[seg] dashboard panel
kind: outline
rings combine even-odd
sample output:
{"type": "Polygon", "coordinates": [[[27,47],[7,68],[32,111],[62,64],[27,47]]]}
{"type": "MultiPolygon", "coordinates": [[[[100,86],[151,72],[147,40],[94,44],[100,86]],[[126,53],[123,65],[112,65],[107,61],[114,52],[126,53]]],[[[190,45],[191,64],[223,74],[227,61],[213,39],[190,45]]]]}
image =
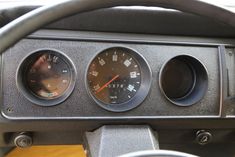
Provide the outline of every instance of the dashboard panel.
{"type": "MultiPolygon", "coordinates": [[[[13,46],[1,56],[1,99],[0,134],[0,147],[14,146],[14,138],[21,132],[26,132],[33,138],[33,145],[80,144],[84,143],[83,137],[85,132],[94,130],[104,125],[134,125],[147,124],[158,133],[160,148],[186,152],[203,156],[234,156],[235,126],[234,120],[235,112],[234,104],[235,90],[235,60],[234,56],[235,50],[234,29],[228,26],[196,16],[176,11],[164,10],[133,9],[111,8],[72,16],[53,23],[30,35],[13,46]],[[137,103],[131,98],[135,105],[121,111],[108,110],[104,107],[105,103],[100,104],[90,92],[87,81],[89,72],[95,73],[89,70],[89,65],[103,52],[113,48],[127,48],[128,60],[131,55],[139,65],[146,64],[137,70],[128,69],[124,76],[129,76],[131,81],[140,70],[141,81],[148,75],[146,92],[137,103]],[[29,74],[27,78],[22,72],[30,68],[37,54],[47,54],[52,51],[52,58],[57,57],[65,61],[60,66],[56,66],[56,61],[52,61],[49,56],[41,57],[47,62],[42,62],[48,69],[41,73],[40,68],[37,76],[29,74]],[[72,86],[50,86],[42,93],[32,93],[36,87],[45,85],[45,78],[53,78],[49,82],[57,81],[58,85],[65,83],[69,80],[73,82],[72,86]],[[203,130],[211,134],[211,140],[206,145],[199,145],[197,133],[203,130]],[[63,89],[71,87],[66,93],[58,94],[59,89],[63,89]],[[38,85],[26,86],[28,82],[38,81],[38,85]],[[72,77],[63,74],[67,71],[72,77]],[[183,89],[178,83],[183,83],[183,89]]],[[[22,9],[13,9],[0,12],[6,18],[0,21],[1,26],[33,8],[22,7],[22,9]]],[[[122,85],[117,80],[110,82],[114,76],[109,70],[110,77],[103,79],[106,77],[92,78],[92,82],[103,80],[99,85],[101,86],[108,82],[116,87],[122,85]]],[[[108,90],[109,85],[104,88],[107,93],[118,90],[108,90]]],[[[103,58],[113,65],[108,56],[103,58]]],[[[138,86],[128,88],[133,91],[138,86]]],[[[136,100],[139,95],[133,94],[136,100]]],[[[110,52],[113,58],[114,51],[110,52]]],[[[125,65],[123,59],[121,66],[125,65]]],[[[134,83],[140,82],[134,79],[134,83]]],[[[117,69],[122,71],[123,67],[117,69]]],[[[108,65],[107,69],[112,68],[108,65]]],[[[113,62],[117,60],[112,58],[113,62]]]]}
{"type": "MultiPolygon", "coordinates": [[[[3,103],[2,108],[2,112],[5,117],[9,119],[85,119],[89,118],[94,119],[112,119],[135,118],[185,118],[189,117],[194,118],[213,118],[220,117],[222,108],[221,99],[221,84],[220,80],[221,72],[221,53],[219,44],[202,44],[199,42],[165,42],[157,39],[153,40],[147,36],[138,36],[138,41],[132,39],[127,35],[122,34],[120,39],[112,39],[105,38],[105,32],[101,38],[81,38],[79,33],[68,31],[64,31],[63,35],[59,36],[56,31],[48,34],[49,31],[42,31],[37,34],[28,37],[28,39],[24,39],[10,49],[2,56],[3,60],[3,74],[2,83],[3,95],[2,99],[3,103]],[[98,105],[96,101],[91,97],[87,88],[86,79],[87,71],[89,64],[96,56],[105,50],[114,47],[120,47],[130,49],[141,55],[150,69],[151,75],[148,82],[150,87],[146,93],[146,97],[135,106],[138,106],[126,112],[114,112],[106,110],[98,105]],[[76,75],[75,86],[71,94],[66,100],[54,106],[47,107],[38,105],[34,102],[27,99],[17,87],[16,75],[18,75],[17,70],[24,59],[30,54],[41,49],[52,49],[61,52],[67,56],[74,66],[76,70],[76,75]],[[199,64],[205,70],[202,79],[207,85],[204,91],[197,90],[198,93],[203,93],[197,101],[189,105],[183,106],[178,105],[166,98],[160,87],[160,72],[167,62],[177,56],[186,56],[185,60],[197,68],[199,64]],[[68,38],[67,33],[73,34],[68,38]]],[[[136,62],[140,62],[141,58],[136,58],[136,62]]],[[[91,37],[88,31],[86,35],[91,37]]],[[[146,75],[150,75],[144,69],[146,75]]],[[[194,76],[199,76],[202,74],[197,74],[194,76]]],[[[186,102],[191,99],[185,99],[186,102]]],[[[83,36],[86,34],[83,32],[83,36]]]]}

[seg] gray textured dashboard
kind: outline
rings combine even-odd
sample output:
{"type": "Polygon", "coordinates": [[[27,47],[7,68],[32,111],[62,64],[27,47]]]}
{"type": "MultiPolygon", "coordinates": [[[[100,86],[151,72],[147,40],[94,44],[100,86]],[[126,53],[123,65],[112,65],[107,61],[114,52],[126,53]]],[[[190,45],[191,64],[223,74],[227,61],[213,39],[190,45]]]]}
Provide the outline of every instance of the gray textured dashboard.
{"type": "MultiPolygon", "coordinates": [[[[233,156],[235,141],[234,123],[235,109],[234,105],[235,87],[235,48],[235,40],[231,38],[217,38],[221,37],[234,37],[234,30],[227,26],[192,15],[178,12],[135,10],[113,8],[67,18],[52,24],[22,40],[1,56],[1,110],[3,114],[0,117],[0,146],[12,146],[14,137],[17,133],[26,131],[33,134],[33,145],[56,144],[82,144],[84,132],[96,129],[104,125],[125,124],[131,125],[147,124],[159,133],[161,149],[170,149],[183,151],[199,155],[210,156],[214,153],[218,156],[233,156]],[[107,111],[97,105],[86,91],[84,78],[88,64],[95,55],[105,49],[114,46],[119,46],[132,48],[144,56],[150,66],[152,73],[152,80],[151,89],[145,101],[139,106],[127,112],[115,113],[107,111]],[[70,97],[64,103],[51,107],[42,107],[31,103],[19,92],[16,86],[16,70],[23,58],[32,52],[41,48],[54,48],[66,53],[74,63],[78,72],[75,89],[70,97]],[[159,71],[163,64],[168,60],[179,54],[185,54],[193,56],[202,62],[208,71],[208,90],[201,101],[189,107],[179,107],[168,101],[160,91],[159,86],[159,71]],[[204,146],[198,145],[195,141],[196,132],[202,129],[208,130],[214,137],[210,144],[204,146]],[[121,33],[106,33],[108,32],[123,32],[121,33]],[[194,36],[208,36],[207,38],[194,36]],[[152,35],[142,34],[140,33],[148,33],[152,35]],[[154,34],[165,34],[163,35],[153,35],[154,34]]],[[[0,11],[1,20],[0,25],[3,25],[31,9],[23,7],[21,11],[17,8],[12,10],[0,11]]]]}
{"type": "Polygon", "coordinates": [[[230,81],[227,81],[226,75],[227,69],[226,65],[231,65],[228,71],[232,71],[234,57],[234,40],[230,39],[206,38],[165,36],[149,35],[108,33],[96,32],[88,32],[53,30],[40,30],[21,41],[6,52],[2,58],[3,64],[2,74],[3,98],[3,102],[1,108],[10,119],[33,118],[38,120],[9,120],[3,117],[0,118],[0,146],[12,146],[14,137],[17,132],[26,131],[33,133],[34,145],[55,144],[81,144],[83,140],[83,135],[85,131],[93,130],[107,124],[148,124],[155,130],[157,130],[160,138],[161,149],[170,149],[183,151],[199,155],[205,155],[210,156],[212,151],[219,156],[223,155],[231,156],[234,152],[234,131],[235,125],[233,118],[222,118],[228,116],[233,116],[233,102],[225,103],[226,96],[233,96],[233,88],[229,88],[229,93],[225,92],[228,86],[232,87],[232,81],[233,73],[229,72],[230,81]],[[120,113],[114,113],[107,111],[100,107],[89,97],[85,88],[85,83],[84,79],[87,65],[90,60],[100,51],[110,46],[125,46],[133,48],[144,56],[150,65],[152,72],[152,87],[146,100],[138,107],[128,112],[120,113]],[[76,66],[78,74],[77,78],[76,87],[73,93],[66,102],[54,107],[43,107],[37,106],[31,103],[19,93],[16,87],[16,69],[23,58],[32,51],[42,47],[49,47],[59,49],[68,55],[73,61],[76,66]],[[160,93],[158,82],[158,74],[159,70],[165,61],[179,54],[189,54],[199,59],[207,68],[209,79],[209,87],[205,97],[199,103],[189,107],[179,107],[172,104],[160,93]],[[195,134],[198,129],[206,129],[210,131],[213,136],[213,140],[210,145],[202,146],[195,144],[195,134]],[[4,111],[10,108],[11,113],[4,111]],[[227,152],[219,151],[226,148],[227,152]],[[225,105],[229,105],[227,109],[225,105]]]}
{"type": "MultiPolygon", "coordinates": [[[[143,36],[138,38],[142,41],[137,42],[132,40],[126,35],[124,35],[119,39],[108,41],[110,39],[104,37],[91,40],[87,39],[63,39],[69,31],[65,32],[63,36],[56,39],[57,33],[52,31],[50,38],[41,39],[35,35],[32,39],[25,39],[21,41],[5,53],[3,57],[3,99],[2,111],[4,116],[10,119],[64,119],[72,118],[75,119],[100,118],[98,119],[107,118],[111,119],[122,118],[150,118],[199,117],[219,117],[221,112],[220,95],[220,83],[219,50],[218,45],[214,44],[187,43],[181,42],[176,43],[168,42],[159,42],[155,41],[143,42],[149,39],[143,36]],[[137,51],[145,57],[152,71],[152,84],[148,96],[142,104],[136,108],[130,111],[122,113],[113,113],[100,108],[87,93],[84,79],[86,74],[86,70],[89,63],[97,53],[107,48],[116,46],[128,47],[137,51]],[[70,97],[64,102],[56,106],[50,107],[43,107],[33,104],[29,101],[18,91],[15,80],[16,70],[23,58],[33,51],[43,48],[52,48],[63,52],[69,56],[76,66],[77,72],[77,77],[75,89],[70,97]],[[165,62],[174,57],[182,54],[193,56],[202,62],[208,71],[208,91],[201,101],[189,107],[179,107],[169,102],[160,91],[158,81],[160,68],[165,62]]],[[[74,38],[79,34],[75,33],[74,38]]],[[[161,41],[157,37],[154,39],[161,41]]]]}

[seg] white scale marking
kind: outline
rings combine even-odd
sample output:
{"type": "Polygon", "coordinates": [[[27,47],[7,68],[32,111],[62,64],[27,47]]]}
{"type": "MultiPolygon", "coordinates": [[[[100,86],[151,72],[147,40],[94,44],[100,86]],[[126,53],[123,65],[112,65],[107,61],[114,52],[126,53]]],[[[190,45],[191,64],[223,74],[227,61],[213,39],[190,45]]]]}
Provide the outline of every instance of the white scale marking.
{"type": "Polygon", "coordinates": [[[66,84],[68,81],[69,80],[62,80],[62,83],[66,84]]]}
{"type": "Polygon", "coordinates": [[[135,91],[137,90],[135,90],[133,85],[128,85],[127,91],[128,89],[130,92],[135,91]]]}
{"type": "Polygon", "coordinates": [[[96,92],[100,87],[98,83],[97,85],[96,85],[93,87],[96,92]]]}
{"type": "Polygon", "coordinates": [[[50,62],[52,61],[51,55],[48,55],[47,61],[50,62]]]}
{"type": "Polygon", "coordinates": [[[43,62],[45,62],[47,58],[46,56],[41,56],[43,57],[39,57],[41,58],[43,62]]]}
{"type": "Polygon", "coordinates": [[[119,97],[115,96],[110,96],[110,99],[117,99],[119,97]]]}
{"type": "Polygon", "coordinates": [[[65,69],[61,71],[64,73],[67,73],[69,71],[65,69]]]}
{"type": "Polygon", "coordinates": [[[116,62],[118,59],[118,57],[115,53],[112,57],[112,60],[116,62]]]}
{"type": "Polygon", "coordinates": [[[124,63],[125,66],[128,67],[132,64],[131,63],[129,60],[125,60],[124,63]]]}
{"type": "Polygon", "coordinates": [[[56,56],[53,57],[53,61],[55,64],[58,60],[58,57],[56,56]]]}
{"type": "Polygon", "coordinates": [[[130,72],[130,78],[136,78],[137,77],[137,73],[134,71],[135,72],[130,72]]]}
{"type": "Polygon", "coordinates": [[[104,60],[99,58],[99,63],[101,66],[105,65],[105,61],[104,60]]]}
{"type": "Polygon", "coordinates": [[[91,74],[92,75],[96,77],[98,76],[98,72],[96,71],[92,71],[91,74]]]}

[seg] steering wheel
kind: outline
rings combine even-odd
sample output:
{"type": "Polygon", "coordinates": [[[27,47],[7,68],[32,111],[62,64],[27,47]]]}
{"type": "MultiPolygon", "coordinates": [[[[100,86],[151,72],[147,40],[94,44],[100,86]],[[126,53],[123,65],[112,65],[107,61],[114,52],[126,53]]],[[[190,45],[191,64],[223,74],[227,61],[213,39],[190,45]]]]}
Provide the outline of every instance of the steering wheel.
{"type": "MultiPolygon", "coordinates": [[[[26,36],[31,33],[45,25],[60,19],[77,13],[81,13],[95,10],[99,9],[112,7],[119,6],[155,6],[160,7],[180,10],[181,11],[195,14],[210,18],[235,27],[235,13],[224,8],[203,2],[199,0],[67,0],[59,3],[41,7],[30,12],[22,16],[6,25],[0,29],[0,54],[13,45],[18,41],[26,36]]],[[[153,156],[163,156],[178,157],[191,156],[187,154],[171,151],[161,151],[146,151],[133,153],[122,156],[125,157],[130,157],[153,156]]]]}
{"type": "Polygon", "coordinates": [[[162,150],[148,150],[146,151],[142,151],[130,153],[124,155],[118,156],[121,157],[198,157],[187,153],[178,152],[178,151],[162,150]]]}

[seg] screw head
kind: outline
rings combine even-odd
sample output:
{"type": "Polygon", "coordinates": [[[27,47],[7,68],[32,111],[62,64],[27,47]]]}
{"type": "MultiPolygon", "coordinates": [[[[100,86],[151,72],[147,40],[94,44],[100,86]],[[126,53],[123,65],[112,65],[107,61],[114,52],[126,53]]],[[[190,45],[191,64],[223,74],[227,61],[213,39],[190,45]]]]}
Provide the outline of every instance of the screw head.
{"type": "Polygon", "coordinates": [[[211,142],[212,138],[212,136],[210,132],[203,130],[201,130],[197,132],[196,135],[196,139],[197,143],[201,145],[205,145],[211,142]]]}
{"type": "Polygon", "coordinates": [[[24,134],[19,134],[19,135],[15,137],[14,142],[14,144],[18,147],[22,148],[26,148],[31,146],[33,142],[32,138],[28,135],[24,134]]]}

